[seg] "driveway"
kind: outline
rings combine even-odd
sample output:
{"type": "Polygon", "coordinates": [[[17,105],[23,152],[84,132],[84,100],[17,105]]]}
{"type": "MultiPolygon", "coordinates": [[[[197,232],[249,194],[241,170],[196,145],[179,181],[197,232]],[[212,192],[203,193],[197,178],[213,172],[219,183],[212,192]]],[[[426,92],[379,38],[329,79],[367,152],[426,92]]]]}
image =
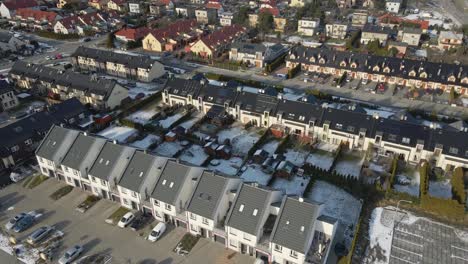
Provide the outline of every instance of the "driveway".
{"type": "MultiPolygon", "coordinates": [[[[152,223],[142,231],[135,232],[130,229],[123,229],[105,223],[105,219],[121,206],[108,200],[101,200],[92,207],[86,213],[81,213],[75,210],[76,206],[84,200],[89,194],[76,188],[71,192],[57,201],[50,199],[49,195],[64,185],[64,183],[49,179],[32,190],[26,189],[19,184],[12,184],[0,191],[1,212],[0,216],[1,226],[11,217],[23,211],[41,210],[44,214],[39,223],[17,236],[20,240],[24,239],[35,229],[44,225],[54,225],[57,229],[62,230],[65,234],[63,245],[60,249],[60,256],[67,248],[77,244],[84,245],[84,254],[88,255],[100,252],[104,252],[112,256],[112,263],[221,263],[252,263],[254,259],[226,249],[221,245],[207,240],[201,239],[188,256],[184,257],[176,254],[172,251],[185,233],[186,229],[170,227],[164,236],[157,242],[151,243],[143,239],[156,222],[152,223]]],[[[11,259],[0,254],[0,263],[8,263],[11,259]]]]}

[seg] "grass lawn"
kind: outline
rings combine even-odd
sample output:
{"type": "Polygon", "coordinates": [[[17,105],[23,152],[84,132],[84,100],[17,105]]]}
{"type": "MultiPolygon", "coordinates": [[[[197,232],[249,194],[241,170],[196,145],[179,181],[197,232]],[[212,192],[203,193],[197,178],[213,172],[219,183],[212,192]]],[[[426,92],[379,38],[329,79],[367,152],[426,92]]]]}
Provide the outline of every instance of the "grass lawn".
{"type": "Polygon", "coordinates": [[[188,252],[190,252],[193,247],[195,246],[198,241],[200,237],[198,236],[194,236],[188,233],[187,234],[186,233],[182,239],[181,238],[180,244],[182,248],[182,250],[184,250],[188,252]]]}
{"type": "Polygon", "coordinates": [[[27,186],[34,177],[28,177],[23,181],[22,185],[23,187],[27,187],[27,186]]]}
{"type": "Polygon", "coordinates": [[[89,195],[84,201],[77,206],[77,210],[81,211],[79,212],[84,212],[87,210],[99,201],[101,199],[98,197],[93,195],[89,195]]]}
{"type": "Polygon", "coordinates": [[[54,200],[57,200],[71,192],[73,189],[73,187],[69,185],[62,187],[50,195],[50,198],[54,200]]]}
{"type": "Polygon", "coordinates": [[[49,177],[48,177],[44,175],[39,175],[37,176],[29,177],[30,179],[24,182],[23,185],[23,186],[27,188],[32,189],[36,187],[42,183],[42,182],[46,181],[49,177]]]}
{"type": "Polygon", "coordinates": [[[115,224],[130,210],[124,207],[120,207],[113,213],[108,218],[113,222],[111,223],[115,224]]]}

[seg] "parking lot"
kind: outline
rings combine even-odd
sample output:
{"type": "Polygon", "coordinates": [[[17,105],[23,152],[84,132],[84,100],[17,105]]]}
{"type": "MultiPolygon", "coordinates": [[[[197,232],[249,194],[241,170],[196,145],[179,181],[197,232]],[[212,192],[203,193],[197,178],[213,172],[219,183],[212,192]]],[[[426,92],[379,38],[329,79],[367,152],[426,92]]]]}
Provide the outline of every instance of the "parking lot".
{"type": "MultiPolygon", "coordinates": [[[[73,191],[56,201],[52,200],[49,195],[65,184],[50,179],[33,189],[27,189],[18,184],[13,184],[1,190],[0,200],[1,208],[0,220],[2,228],[9,219],[21,212],[37,210],[44,214],[39,221],[32,227],[15,237],[21,241],[37,228],[46,225],[54,225],[56,229],[63,231],[65,234],[63,242],[55,258],[60,257],[66,249],[77,244],[84,245],[84,255],[103,253],[113,256],[110,263],[224,263],[252,263],[255,259],[225,249],[223,245],[209,241],[201,238],[195,246],[187,256],[178,255],[172,251],[184,235],[186,229],[170,227],[158,242],[151,243],[145,239],[152,227],[156,224],[156,220],[140,231],[133,231],[128,228],[124,229],[105,223],[105,219],[121,206],[108,200],[101,200],[83,214],[75,210],[76,206],[86,199],[89,194],[75,188],[73,191]]],[[[0,255],[0,263],[9,263],[10,258],[0,255]]]]}
{"type": "Polygon", "coordinates": [[[464,241],[458,237],[453,228],[439,223],[432,222],[426,219],[419,219],[411,224],[396,223],[394,230],[389,264],[410,264],[412,263],[437,264],[443,263],[446,264],[459,264],[468,263],[468,241],[464,241]]]}

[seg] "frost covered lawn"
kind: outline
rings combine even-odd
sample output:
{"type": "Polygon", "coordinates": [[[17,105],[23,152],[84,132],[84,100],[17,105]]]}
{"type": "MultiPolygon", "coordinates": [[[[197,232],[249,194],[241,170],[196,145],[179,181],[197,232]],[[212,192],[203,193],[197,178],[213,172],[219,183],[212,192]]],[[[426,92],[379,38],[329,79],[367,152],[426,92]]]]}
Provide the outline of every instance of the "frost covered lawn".
{"type": "Polygon", "coordinates": [[[280,141],[276,140],[273,140],[268,142],[262,146],[262,149],[267,152],[271,155],[273,155],[278,147],[280,141]]]}
{"type": "Polygon", "coordinates": [[[307,177],[303,178],[304,177],[293,176],[291,180],[280,178],[275,179],[273,183],[273,188],[278,189],[285,191],[286,195],[295,195],[302,196],[307,185],[311,178],[307,177]]]}
{"type": "Polygon", "coordinates": [[[301,150],[289,149],[288,148],[284,154],[286,160],[290,162],[296,166],[301,167],[303,166],[306,160],[309,153],[305,151],[301,150]]]}
{"type": "Polygon", "coordinates": [[[429,181],[429,193],[430,195],[435,197],[447,199],[451,199],[452,197],[452,190],[451,192],[452,187],[449,179],[442,181],[429,181]]]}
{"type": "Polygon", "coordinates": [[[227,175],[231,175],[232,176],[236,175],[238,171],[242,165],[242,159],[238,157],[232,157],[231,159],[227,160],[220,159],[215,161],[217,161],[220,163],[217,165],[209,165],[208,168],[214,171],[218,171],[227,175]]]}
{"type": "Polygon", "coordinates": [[[146,150],[153,144],[159,141],[160,141],[160,137],[156,135],[147,135],[146,137],[140,140],[136,141],[129,145],[131,146],[139,149],[146,150]]]}
{"type": "Polygon", "coordinates": [[[227,139],[229,139],[233,149],[233,154],[246,155],[256,142],[259,140],[260,136],[255,130],[251,131],[247,131],[241,126],[234,126],[227,129],[222,130],[217,134],[219,143],[223,143],[227,139]]]}
{"type": "Polygon", "coordinates": [[[136,129],[128,127],[118,126],[111,126],[98,133],[98,135],[106,138],[111,140],[115,140],[121,143],[125,143],[129,137],[136,135],[138,132],[136,129]]]}
{"type": "Polygon", "coordinates": [[[355,155],[347,154],[343,154],[343,155],[336,164],[334,170],[337,174],[344,176],[350,176],[355,178],[359,178],[361,169],[364,159],[355,155]]]}
{"type": "Polygon", "coordinates": [[[320,143],[316,149],[312,151],[308,157],[307,156],[306,162],[314,166],[322,169],[328,171],[331,167],[333,163],[335,156],[335,154],[331,152],[336,150],[336,146],[335,148],[331,147],[334,145],[320,143]],[[319,147],[322,146],[322,148],[319,147]]]}
{"type": "Polygon", "coordinates": [[[204,151],[203,147],[202,147],[198,145],[192,145],[192,146],[184,150],[179,158],[181,160],[197,166],[201,166],[208,158],[209,157],[204,151]]]}
{"type": "Polygon", "coordinates": [[[150,122],[151,118],[157,114],[158,112],[159,111],[154,108],[148,108],[150,109],[140,110],[126,117],[126,119],[139,124],[145,125],[150,122]]]}
{"type": "Polygon", "coordinates": [[[155,154],[167,157],[173,157],[180,151],[184,149],[184,147],[179,144],[181,143],[177,142],[165,142],[161,144],[154,150],[154,152],[155,154]]]}
{"type": "Polygon", "coordinates": [[[267,173],[263,172],[261,166],[257,164],[250,164],[245,166],[246,170],[242,173],[240,177],[246,182],[256,182],[262,185],[266,186],[272,175],[267,173]]]}
{"type": "MultiPolygon", "coordinates": [[[[18,263],[35,264],[39,259],[38,249],[30,249],[26,248],[23,244],[19,244],[14,246],[11,246],[7,237],[3,235],[0,235],[0,249],[10,255],[13,255],[14,250],[17,250],[19,252],[18,259],[19,259],[18,263]]],[[[5,262],[1,262],[5,264],[7,263],[5,262]]],[[[18,262],[13,262],[16,263],[18,262]]]]}
{"type": "Polygon", "coordinates": [[[183,114],[181,113],[177,113],[177,114],[167,117],[164,119],[158,121],[158,124],[162,127],[166,129],[169,128],[176,122],[183,117],[183,114]]]}
{"type": "Polygon", "coordinates": [[[353,196],[342,189],[323,181],[316,181],[312,189],[307,198],[313,201],[316,201],[324,204],[323,214],[337,219],[344,228],[344,237],[347,248],[350,248],[354,233],[355,228],[358,220],[362,205],[360,201],[353,196]]]}
{"type": "Polygon", "coordinates": [[[411,195],[417,197],[419,196],[420,188],[420,178],[419,171],[416,169],[412,169],[404,173],[398,174],[396,178],[396,182],[394,185],[394,187],[396,191],[406,193],[411,195]]]}

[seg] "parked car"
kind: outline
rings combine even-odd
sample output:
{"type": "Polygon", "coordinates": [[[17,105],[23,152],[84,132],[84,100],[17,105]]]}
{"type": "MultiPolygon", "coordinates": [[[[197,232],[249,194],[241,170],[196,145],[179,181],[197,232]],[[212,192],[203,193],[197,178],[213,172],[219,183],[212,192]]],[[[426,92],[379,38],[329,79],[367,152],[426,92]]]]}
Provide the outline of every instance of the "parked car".
{"type": "Polygon", "coordinates": [[[368,83],[368,79],[362,79],[362,81],[361,81],[363,85],[367,85],[368,83]]]}
{"type": "Polygon", "coordinates": [[[14,232],[18,233],[22,232],[30,227],[35,223],[38,216],[37,214],[28,214],[25,216],[14,225],[13,230],[14,232]]]}
{"type": "Polygon", "coordinates": [[[122,228],[124,228],[128,226],[135,218],[135,215],[133,213],[129,212],[125,214],[118,223],[118,226],[122,228]]]}
{"type": "Polygon", "coordinates": [[[11,230],[16,224],[17,223],[27,215],[28,214],[23,212],[15,216],[8,221],[5,225],[5,229],[7,230],[11,230]]]}
{"type": "Polygon", "coordinates": [[[164,233],[166,229],[166,224],[164,223],[158,223],[152,230],[147,239],[151,242],[154,242],[158,240],[164,233]]]}
{"type": "Polygon", "coordinates": [[[55,230],[55,227],[51,226],[43,226],[39,228],[32,233],[30,235],[27,239],[27,243],[33,245],[37,243],[46,237],[50,234],[55,230]]]}
{"type": "Polygon", "coordinates": [[[63,256],[59,259],[58,263],[61,264],[69,264],[79,256],[81,255],[83,251],[83,247],[80,245],[76,245],[66,251],[63,256]]]}
{"type": "Polygon", "coordinates": [[[384,93],[386,89],[385,84],[381,83],[378,83],[376,86],[376,92],[384,94],[382,93],[384,93]]]}
{"type": "Polygon", "coordinates": [[[132,223],[130,224],[130,228],[134,231],[136,231],[140,229],[146,225],[152,218],[153,217],[149,214],[141,214],[137,216],[136,216],[132,223]]]}

